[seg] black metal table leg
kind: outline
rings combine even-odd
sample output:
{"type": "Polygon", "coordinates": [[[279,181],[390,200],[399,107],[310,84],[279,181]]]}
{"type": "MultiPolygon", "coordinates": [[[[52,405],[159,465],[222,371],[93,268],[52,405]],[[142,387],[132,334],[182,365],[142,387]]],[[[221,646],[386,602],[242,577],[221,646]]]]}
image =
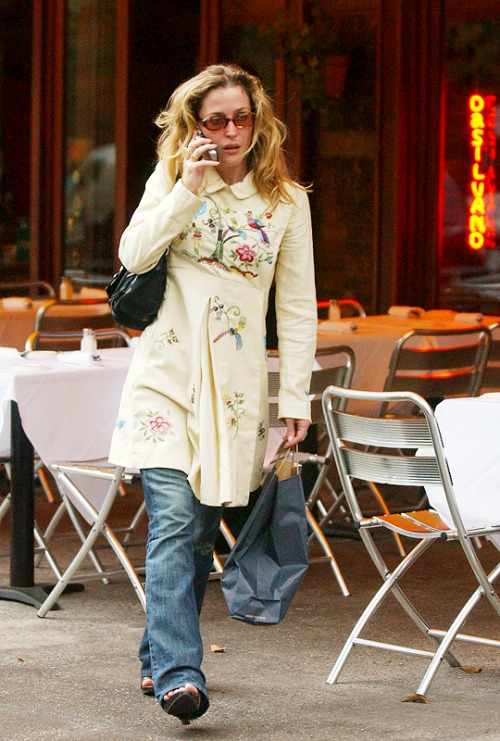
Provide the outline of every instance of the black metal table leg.
{"type": "MultiPolygon", "coordinates": [[[[39,608],[44,601],[53,585],[34,585],[34,541],[33,537],[34,521],[34,448],[23,429],[17,403],[11,400],[11,504],[10,587],[0,587],[0,600],[9,600],[24,603],[39,608]]],[[[82,585],[70,585],[70,589],[74,591],[83,589],[82,585]]],[[[57,604],[51,609],[59,609],[57,604]]]]}

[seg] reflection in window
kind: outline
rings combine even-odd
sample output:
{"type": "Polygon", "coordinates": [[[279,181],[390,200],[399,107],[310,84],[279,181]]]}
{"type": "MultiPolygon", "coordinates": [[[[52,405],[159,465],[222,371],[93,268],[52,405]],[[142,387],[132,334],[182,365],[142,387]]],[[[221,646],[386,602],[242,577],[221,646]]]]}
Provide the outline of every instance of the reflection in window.
{"type": "Polygon", "coordinates": [[[65,181],[65,226],[64,231],[65,273],[80,282],[105,283],[111,273],[114,211],[115,155],[114,133],[115,97],[115,58],[116,0],[69,0],[67,24],[66,142],[65,181]]]}

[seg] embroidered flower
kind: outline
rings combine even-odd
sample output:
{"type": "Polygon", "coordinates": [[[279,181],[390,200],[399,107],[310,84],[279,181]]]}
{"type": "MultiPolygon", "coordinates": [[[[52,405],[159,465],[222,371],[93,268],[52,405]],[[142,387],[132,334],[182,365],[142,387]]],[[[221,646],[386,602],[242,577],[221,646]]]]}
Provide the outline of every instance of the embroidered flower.
{"type": "Polygon", "coordinates": [[[155,443],[164,441],[165,436],[167,433],[174,434],[172,428],[172,424],[168,418],[170,414],[170,410],[167,411],[167,416],[161,415],[158,411],[154,412],[148,412],[146,421],[145,419],[140,420],[140,428],[143,433],[145,440],[151,440],[155,443]]]}
{"type": "Polygon", "coordinates": [[[226,421],[228,429],[235,431],[233,437],[235,440],[238,434],[240,422],[245,413],[243,406],[245,402],[244,393],[236,392],[232,395],[228,394],[224,395],[222,400],[226,408],[226,421]]]}
{"type": "Polygon", "coordinates": [[[160,350],[165,349],[165,343],[171,345],[179,342],[179,340],[173,329],[170,329],[169,332],[163,332],[157,341],[156,339],[154,343],[158,345],[160,350]]]}
{"type": "Polygon", "coordinates": [[[158,415],[149,421],[149,428],[152,434],[165,435],[172,426],[170,422],[166,419],[160,415],[158,415]]]}
{"type": "Polygon", "coordinates": [[[238,248],[234,251],[237,253],[241,261],[250,263],[254,261],[256,253],[254,249],[253,249],[247,244],[243,244],[238,248]]]}
{"type": "Polygon", "coordinates": [[[122,419],[118,420],[117,421],[116,426],[120,429],[122,429],[125,424],[126,420],[122,419]]]}

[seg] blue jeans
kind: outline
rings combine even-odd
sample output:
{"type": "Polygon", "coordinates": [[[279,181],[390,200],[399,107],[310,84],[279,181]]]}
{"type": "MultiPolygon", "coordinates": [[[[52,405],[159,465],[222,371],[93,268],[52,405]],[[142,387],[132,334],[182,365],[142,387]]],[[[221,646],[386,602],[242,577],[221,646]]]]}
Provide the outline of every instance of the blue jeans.
{"type": "Polygon", "coordinates": [[[160,703],[166,693],[190,682],[202,693],[202,703],[197,715],[201,715],[209,707],[204,675],[201,669],[203,653],[199,624],[199,619],[209,574],[213,563],[213,550],[223,508],[201,505],[194,495],[184,472],[174,469],[151,468],[140,470],[149,521],[149,530],[146,557],[146,591],[147,613],[146,628],[140,645],[141,675],[153,677],[156,698],[160,703]]]}

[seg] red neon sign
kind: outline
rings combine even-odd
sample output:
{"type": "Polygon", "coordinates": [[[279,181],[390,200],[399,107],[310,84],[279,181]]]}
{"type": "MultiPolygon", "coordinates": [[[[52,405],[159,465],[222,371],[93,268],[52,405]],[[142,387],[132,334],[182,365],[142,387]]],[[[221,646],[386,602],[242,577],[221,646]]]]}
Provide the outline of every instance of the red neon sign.
{"type": "Polygon", "coordinates": [[[495,131],[497,108],[495,95],[483,96],[479,94],[474,94],[469,97],[469,121],[470,143],[472,158],[470,187],[472,196],[469,208],[468,241],[469,247],[475,250],[496,247],[495,206],[496,176],[496,157],[497,139],[495,131]]]}

